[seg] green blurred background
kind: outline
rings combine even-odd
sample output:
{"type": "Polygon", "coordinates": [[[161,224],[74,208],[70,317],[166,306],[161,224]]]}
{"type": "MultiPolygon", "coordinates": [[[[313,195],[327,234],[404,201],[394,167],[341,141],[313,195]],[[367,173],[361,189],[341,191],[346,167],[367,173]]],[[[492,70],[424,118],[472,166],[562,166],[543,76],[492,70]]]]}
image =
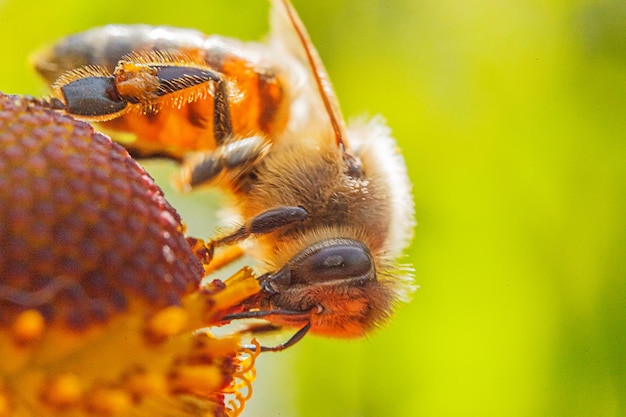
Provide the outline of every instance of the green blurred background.
{"type": "MultiPolygon", "coordinates": [[[[407,253],[420,286],[411,303],[402,307],[393,323],[366,340],[349,342],[308,337],[289,351],[260,357],[254,397],[247,408],[245,416],[423,416],[434,417],[457,416],[626,416],[626,140],[626,1],[450,0],[300,0],[295,2],[328,68],[346,115],[383,114],[391,125],[406,156],[414,185],[418,221],[414,244],[407,253]]],[[[267,4],[262,0],[144,1],[0,0],[0,91],[41,95],[45,90],[28,65],[26,55],[60,36],[105,23],[147,23],[189,27],[254,40],[267,31],[267,4]]],[[[169,194],[194,234],[210,234],[208,195],[181,196],[169,194]]],[[[165,186],[172,166],[148,166],[165,186]]]]}

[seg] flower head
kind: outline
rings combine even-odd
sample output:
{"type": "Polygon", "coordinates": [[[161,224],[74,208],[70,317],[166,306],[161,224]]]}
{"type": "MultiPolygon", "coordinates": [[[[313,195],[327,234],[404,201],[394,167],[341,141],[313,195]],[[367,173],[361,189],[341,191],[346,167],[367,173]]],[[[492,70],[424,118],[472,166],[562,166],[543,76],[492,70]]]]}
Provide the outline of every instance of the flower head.
{"type": "Polygon", "coordinates": [[[229,280],[200,284],[211,257],[197,249],[197,240],[186,238],[180,217],[148,174],[119,146],[81,121],[45,109],[24,98],[0,95],[0,357],[0,416],[132,416],[218,416],[238,414],[250,393],[258,347],[242,346],[238,335],[215,337],[206,328],[219,323],[220,313],[260,290],[250,269],[244,268],[229,280]]]}

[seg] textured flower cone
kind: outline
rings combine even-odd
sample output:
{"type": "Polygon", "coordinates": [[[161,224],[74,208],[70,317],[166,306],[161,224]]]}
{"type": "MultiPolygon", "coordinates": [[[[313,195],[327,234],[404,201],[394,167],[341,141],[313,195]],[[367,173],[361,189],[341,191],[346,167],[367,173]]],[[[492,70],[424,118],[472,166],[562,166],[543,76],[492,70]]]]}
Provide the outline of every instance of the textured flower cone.
{"type": "Polygon", "coordinates": [[[237,413],[244,404],[238,388],[247,384],[248,391],[256,353],[243,349],[237,336],[217,338],[200,328],[216,324],[221,312],[259,289],[250,270],[244,269],[223,284],[220,280],[203,287],[199,285],[205,270],[185,236],[180,218],[149,175],[121,147],[83,123],[29,103],[28,99],[0,95],[0,417],[91,416],[217,416],[237,413]],[[234,396],[234,405],[225,404],[227,394],[234,396]]]}

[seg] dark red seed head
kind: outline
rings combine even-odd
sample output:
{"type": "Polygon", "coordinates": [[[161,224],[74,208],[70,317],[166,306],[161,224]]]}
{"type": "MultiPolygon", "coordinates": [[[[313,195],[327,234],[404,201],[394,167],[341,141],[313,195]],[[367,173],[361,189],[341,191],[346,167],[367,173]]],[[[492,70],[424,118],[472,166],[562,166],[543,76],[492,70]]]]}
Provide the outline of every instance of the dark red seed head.
{"type": "Polygon", "coordinates": [[[39,310],[49,320],[62,320],[74,327],[82,327],[105,320],[113,314],[125,310],[131,300],[143,300],[151,310],[177,303],[183,295],[197,288],[203,272],[202,266],[191,250],[182,232],[181,220],[177,212],[171,207],[154,181],[128,154],[125,149],[95,131],[87,124],[28,103],[28,99],[0,94],[0,313],[0,325],[8,325],[20,311],[33,308],[39,310]]]}

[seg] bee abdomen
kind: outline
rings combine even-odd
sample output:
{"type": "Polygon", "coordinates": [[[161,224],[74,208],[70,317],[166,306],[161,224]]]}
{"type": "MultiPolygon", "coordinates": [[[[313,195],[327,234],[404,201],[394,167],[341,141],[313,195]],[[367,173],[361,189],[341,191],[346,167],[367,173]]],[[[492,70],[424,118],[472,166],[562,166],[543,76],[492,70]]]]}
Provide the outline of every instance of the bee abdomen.
{"type": "Polygon", "coordinates": [[[217,36],[207,36],[195,30],[141,25],[109,25],[67,37],[54,46],[38,54],[34,61],[35,68],[51,84],[83,68],[101,68],[103,73],[114,73],[124,61],[133,65],[139,56],[177,56],[179,61],[150,62],[152,66],[164,68],[190,64],[205,68],[205,72],[215,74],[227,84],[227,108],[212,109],[213,96],[205,94],[185,95],[184,89],[168,91],[170,107],[152,103],[147,99],[140,103],[140,108],[157,109],[161,116],[154,111],[149,111],[142,115],[117,114],[115,109],[111,116],[101,120],[117,119],[107,122],[110,129],[133,133],[137,136],[137,142],[131,146],[140,153],[168,153],[179,159],[187,152],[214,149],[222,138],[211,130],[219,131],[219,126],[214,126],[215,113],[229,113],[233,129],[227,133],[238,139],[260,134],[270,138],[278,136],[285,127],[288,117],[288,101],[280,72],[266,62],[256,62],[257,53],[251,54],[250,50],[266,48],[260,44],[248,44],[217,36]],[[174,144],[168,130],[179,132],[174,144]],[[189,103],[184,109],[179,109],[182,102],[189,103]]]}

